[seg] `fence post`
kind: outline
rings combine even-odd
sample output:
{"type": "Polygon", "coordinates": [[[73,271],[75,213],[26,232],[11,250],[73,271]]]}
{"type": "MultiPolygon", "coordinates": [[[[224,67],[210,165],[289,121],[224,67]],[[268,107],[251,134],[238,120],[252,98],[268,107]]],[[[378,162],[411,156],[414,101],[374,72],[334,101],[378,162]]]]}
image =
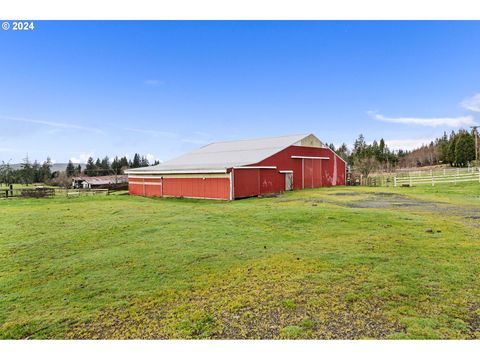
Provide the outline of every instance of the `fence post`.
{"type": "Polygon", "coordinates": [[[433,171],[431,176],[432,182],[432,186],[436,185],[434,184],[434,180],[433,171]]]}
{"type": "MultiPolygon", "coordinates": [[[[397,178],[395,174],[394,179],[394,187],[397,187],[397,178]]],[[[480,180],[480,174],[479,176],[479,182],[480,180]]]]}

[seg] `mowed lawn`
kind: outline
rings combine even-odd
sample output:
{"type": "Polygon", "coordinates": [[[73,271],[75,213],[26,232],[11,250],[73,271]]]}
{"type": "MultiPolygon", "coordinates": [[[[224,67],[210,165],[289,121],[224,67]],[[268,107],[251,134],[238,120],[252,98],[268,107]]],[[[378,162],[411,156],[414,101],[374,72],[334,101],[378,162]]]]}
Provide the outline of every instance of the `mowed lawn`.
{"type": "Polygon", "coordinates": [[[0,200],[0,338],[251,338],[355,339],[360,338],[457,338],[470,339],[480,337],[480,183],[408,188],[380,188],[340,187],[290,192],[274,198],[247,199],[231,202],[200,200],[146,198],[123,195],[102,197],[0,200]]]}

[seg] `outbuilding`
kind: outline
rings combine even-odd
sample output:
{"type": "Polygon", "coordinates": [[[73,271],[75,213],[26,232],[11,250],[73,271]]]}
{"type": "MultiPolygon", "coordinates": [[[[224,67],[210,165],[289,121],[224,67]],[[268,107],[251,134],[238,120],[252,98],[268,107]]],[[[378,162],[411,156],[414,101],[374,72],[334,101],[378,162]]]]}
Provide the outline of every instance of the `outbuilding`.
{"type": "Polygon", "coordinates": [[[284,191],[329,186],[345,185],[346,177],[346,162],[329,148],[324,145],[313,133],[256,139],[218,142],[210,144],[174,159],[155,166],[127,170],[130,195],[198,198],[231,200],[249,197],[280,193],[284,191]]]}
{"type": "Polygon", "coordinates": [[[111,187],[115,185],[126,184],[128,180],[127,176],[123,175],[109,175],[107,176],[80,176],[72,178],[72,188],[79,189],[84,189],[107,188],[111,187]]]}

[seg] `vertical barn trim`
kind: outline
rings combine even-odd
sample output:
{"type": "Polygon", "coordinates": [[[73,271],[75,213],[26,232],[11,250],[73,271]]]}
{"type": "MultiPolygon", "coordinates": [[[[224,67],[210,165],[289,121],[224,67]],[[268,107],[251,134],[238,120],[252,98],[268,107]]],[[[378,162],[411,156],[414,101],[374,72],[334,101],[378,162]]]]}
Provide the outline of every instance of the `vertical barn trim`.
{"type": "Polygon", "coordinates": [[[312,188],[314,188],[314,184],[315,172],[315,162],[313,158],[312,161],[312,177],[311,184],[312,188]]]}
{"type": "Polygon", "coordinates": [[[334,156],[338,158],[345,163],[346,166],[347,164],[347,163],[342,157],[337,154],[331,149],[329,147],[325,147],[325,149],[326,149],[332,153],[333,155],[334,156]]]}
{"type": "Polygon", "coordinates": [[[323,166],[322,161],[319,161],[319,173],[320,187],[324,186],[323,185],[323,178],[322,174],[323,166]]]}
{"type": "Polygon", "coordinates": [[[302,189],[304,189],[305,188],[304,183],[304,160],[306,159],[302,158],[302,189]]]}
{"type": "Polygon", "coordinates": [[[230,200],[234,200],[234,170],[233,167],[230,173],[230,200]]]}

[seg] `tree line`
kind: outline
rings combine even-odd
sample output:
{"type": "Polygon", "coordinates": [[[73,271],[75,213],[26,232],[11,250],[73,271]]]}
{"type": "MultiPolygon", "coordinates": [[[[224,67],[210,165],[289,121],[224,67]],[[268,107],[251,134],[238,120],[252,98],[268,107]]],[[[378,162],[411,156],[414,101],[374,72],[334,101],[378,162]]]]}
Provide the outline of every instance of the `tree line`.
{"type": "Polygon", "coordinates": [[[445,131],[443,136],[436,139],[430,143],[410,151],[401,150],[395,151],[390,150],[383,139],[375,140],[370,144],[366,143],[364,136],[360,134],[353,144],[352,150],[344,143],[337,149],[332,143],[327,145],[353,167],[354,171],[365,176],[375,171],[391,171],[397,168],[403,168],[418,167],[432,165],[447,164],[454,167],[465,167],[473,164],[475,157],[475,134],[462,129],[456,132],[452,131],[449,136],[445,131]]]}
{"type": "Polygon", "coordinates": [[[375,140],[370,144],[366,143],[364,135],[360,134],[353,144],[352,150],[350,150],[344,142],[339,148],[335,148],[334,144],[327,144],[333,151],[341,157],[349,164],[353,166],[356,171],[365,176],[374,171],[378,170],[389,171],[395,168],[399,162],[399,160],[403,153],[391,151],[388,147],[382,137],[379,141],[375,140]]]}
{"type": "MultiPolygon", "coordinates": [[[[361,133],[350,148],[344,142],[338,149],[332,144],[325,144],[346,161],[356,172],[366,176],[375,171],[391,171],[398,167],[403,168],[443,164],[447,164],[451,166],[464,167],[472,163],[475,159],[475,135],[465,130],[456,131],[452,131],[449,136],[445,131],[442,137],[437,138],[429,144],[423,145],[416,149],[409,151],[400,150],[396,151],[390,150],[382,137],[379,141],[374,140],[371,144],[367,144],[364,137],[361,133]]],[[[146,157],[136,153],[131,161],[125,157],[115,156],[111,162],[108,156],[94,160],[91,156],[82,170],[81,164],[75,165],[71,160],[64,171],[52,172],[52,163],[49,157],[42,164],[35,160],[32,164],[27,156],[23,161],[19,169],[13,169],[10,165],[3,162],[0,166],[0,184],[22,183],[29,184],[37,182],[50,183],[61,182],[66,183],[70,177],[82,175],[91,176],[114,175],[123,174],[124,169],[144,167],[159,164],[157,160],[151,165],[146,157]]]]}
{"type": "Polygon", "coordinates": [[[400,160],[400,167],[412,167],[445,164],[456,167],[465,167],[472,163],[475,159],[475,134],[469,132],[465,130],[459,130],[458,132],[452,131],[448,136],[445,131],[442,137],[437,138],[433,141],[414,150],[405,152],[400,160]]]}
{"type": "Polygon", "coordinates": [[[136,153],[131,161],[124,157],[115,156],[111,162],[107,155],[103,159],[97,158],[96,162],[91,156],[87,161],[83,170],[80,164],[76,165],[70,160],[67,165],[65,171],[52,171],[52,160],[48,157],[45,161],[40,163],[36,160],[31,162],[28,155],[23,159],[19,169],[14,169],[10,164],[3,162],[0,165],[0,184],[11,184],[18,183],[26,185],[34,183],[43,183],[55,185],[64,185],[70,182],[69,178],[73,176],[79,176],[83,175],[90,176],[117,175],[123,174],[125,169],[143,167],[160,164],[157,160],[151,165],[146,157],[136,153]]]}
{"type": "Polygon", "coordinates": [[[32,163],[27,156],[22,163],[20,169],[14,169],[7,163],[3,162],[0,166],[0,185],[5,184],[7,185],[16,183],[29,184],[36,182],[48,183],[52,179],[53,175],[51,170],[52,164],[51,160],[49,157],[41,164],[36,160],[32,163]]]}

